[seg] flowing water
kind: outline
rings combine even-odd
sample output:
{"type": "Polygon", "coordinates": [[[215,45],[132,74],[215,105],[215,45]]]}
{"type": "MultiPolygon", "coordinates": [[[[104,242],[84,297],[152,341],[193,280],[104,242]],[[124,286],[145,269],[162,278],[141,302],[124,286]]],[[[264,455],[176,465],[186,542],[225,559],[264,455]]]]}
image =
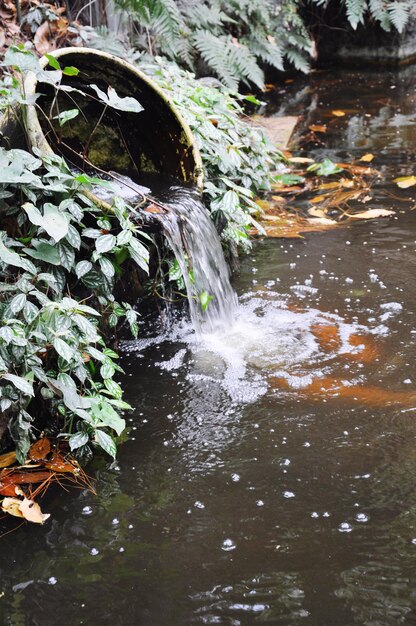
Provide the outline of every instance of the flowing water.
{"type": "MultiPolygon", "coordinates": [[[[394,208],[395,217],[352,225],[296,240],[259,240],[233,283],[240,302],[224,315],[217,306],[216,318],[232,320],[228,328],[213,321],[195,333],[186,317],[164,330],[157,320],[143,320],[140,341],[125,343],[123,360],[126,397],[137,409],[128,418],[130,438],[120,449],[118,464],[110,467],[98,459],[93,468],[98,494],[50,491],[42,507],[53,516],[43,528],[24,527],[1,538],[0,623],[13,625],[106,624],[153,626],[223,625],[390,626],[416,624],[416,389],[416,345],[414,276],[416,269],[416,216],[413,190],[398,191],[391,179],[413,173],[416,133],[415,70],[411,68],[396,73],[319,75],[290,88],[286,112],[308,111],[304,125],[329,123],[324,145],[309,146],[310,154],[345,161],[371,151],[382,176],[375,185],[373,207],[394,208]],[[331,109],[345,110],[346,116],[332,120],[331,109]]],[[[184,240],[190,256],[195,253],[194,228],[191,224],[184,240]]],[[[211,267],[206,257],[196,260],[201,268],[211,267]]],[[[172,241],[178,241],[176,223],[171,224],[172,241]]],[[[0,529],[3,533],[12,528],[8,519],[0,529]]]]}

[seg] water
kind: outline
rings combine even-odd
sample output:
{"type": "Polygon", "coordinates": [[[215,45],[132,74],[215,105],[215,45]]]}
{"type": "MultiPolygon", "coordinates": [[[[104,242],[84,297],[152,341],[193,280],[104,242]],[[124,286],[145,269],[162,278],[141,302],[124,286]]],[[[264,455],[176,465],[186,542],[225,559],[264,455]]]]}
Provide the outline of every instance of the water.
{"type": "Polygon", "coordinates": [[[178,261],[185,285],[193,328],[199,335],[203,332],[212,332],[218,329],[226,329],[234,323],[237,307],[237,298],[230,284],[228,267],[225,261],[219,237],[212,221],[198,194],[182,187],[171,187],[168,193],[169,201],[164,203],[168,207],[168,211],[158,215],[165,235],[178,261]],[[201,294],[211,298],[206,309],[201,308],[201,294]]]}
{"type": "MultiPolygon", "coordinates": [[[[43,528],[26,527],[2,537],[0,622],[6,624],[103,624],[173,626],[212,624],[247,626],[257,624],[323,626],[413,626],[416,622],[414,575],[416,564],[416,525],[415,328],[416,216],[413,190],[398,191],[391,179],[412,173],[416,128],[413,69],[395,73],[312,78],[297,106],[313,103],[306,124],[327,122],[332,108],[348,111],[331,125],[323,146],[307,146],[312,155],[346,158],[373,151],[382,175],[374,190],[375,206],[395,209],[394,218],[357,224],[298,240],[261,240],[243,261],[241,274],[232,282],[240,301],[232,331],[204,330],[196,337],[186,319],[165,331],[145,320],[139,344],[128,343],[124,357],[126,397],[137,409],[128,417],[131,438],[121,447],[117,467],[97,460],[91,471],[97,476],[97,494],[50,491],[42,507],[53,516],[43,528]]],[[[1,532],[11,529],[13,520],[3,520],[1,532]]]]}

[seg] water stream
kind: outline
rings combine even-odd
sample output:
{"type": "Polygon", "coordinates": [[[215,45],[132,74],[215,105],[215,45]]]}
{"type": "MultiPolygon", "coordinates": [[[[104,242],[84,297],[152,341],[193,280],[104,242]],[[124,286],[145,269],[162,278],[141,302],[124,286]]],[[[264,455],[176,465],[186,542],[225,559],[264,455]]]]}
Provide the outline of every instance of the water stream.
{"type": "MultiPolygon", "coordinates": [[[[288,113],[307,111],[305,126],[330,122],[324,144],[307,146],[311,156],[347,160],[372,151],[381,176],[375,186],[373,206],[396,210],[394,218],[354,224],[325,233],[313,233],[300,240],[259,240],[232,282],[239,304],[223,315],[222,295],[218,296],[219,317],[233,321],[230,325],[201,323],[197,334],[186,315],[166,330],[156,320],[143,319],[139,341],[123,345],[126,397],[137,409],[127,417],[131,436],[121,448],[116,467],[98,459],[90,471],[97,477],[97,494],[50,491],[42,507],[53,516],[43,528],[26,527],[2,537],[0,568],[0,623],[15,625],[96,624],[155,626],[222,625],[391,626],[416,624],[416,494],[414,486],[416,471],[416,338],[415,325],[416,220],[411,191],[399,192],[392,178],[413,173],[416,133],[415,68],[397,72],[317,75],[294,86],[285,106],[288,113]],[[345,110],[346,116],[333,121],[331,109],[345,110]]],[[[185,246],[195,255],[192,219],[185,246]]],[[[173,240],[178,241],[175,223],[170,225],[173,240]]],[[[202,269],[209,261],[197,259],[202,269]]],[[[2,533],[10,528],[3,519],[2,533]]]]}

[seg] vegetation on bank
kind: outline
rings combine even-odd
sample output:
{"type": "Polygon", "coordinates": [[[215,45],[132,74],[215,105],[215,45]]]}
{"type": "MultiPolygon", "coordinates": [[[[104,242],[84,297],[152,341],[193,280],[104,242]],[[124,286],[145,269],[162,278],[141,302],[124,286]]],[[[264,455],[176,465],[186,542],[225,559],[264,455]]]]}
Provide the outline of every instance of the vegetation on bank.
{"type": "MultiPolygon", "coordinates": [[[[46,157],[8,146],[6,137],[0,152],[0,411],[0,441],[16,449],[16,456],[0,455],[0,470],[15,462],[24,465],[33,444],[44,432],[65,442],[66,450],[82,461],[88,460],[96,447],[115,457],[117,439],[126,427],[122,413],[130,407],[122,400],[122,389],[115,379],[121,371],[111,340],[123,324],[137,337],[137,313],[132,302],[123,296],[122,285],[136,273],[148,274],[150,239],[133,207],[115,196],[109,209],[96,206],[88,196],[92,186],[103,183],[84,173],[73,173],[60,155],[46,157]]],[[[139,17],[142,10],[147,17],[129,43],[79,25],[62,25],[62,38],[47,39],[48,45],[82,42],[125,56],[156,81],[168,95],[191,127],[202,155],[205,170],[204,197],[224,244],[232,254],[238,246],[248,249],[250,242],[248,234],[260,207],[254,200],[271,189],[276,180],[276,169],[287,161],[260,130],[245,122],[244,105],[258,105],[257,97],[237,94],[236,87],[241,83],[263,86],[263,63],[283,70],[285,58],[306,71],[308,54],[314,53],[294,1],[272,5],[267,2],[222,4],[216,0],[178,10],[176,3],[165,0],[149,3],[126,0],[118,3],[139,17]],[[197,79],[190,69],[198,70],[201,66],[220,77],[222,84],[197,79]],[[179,50],[174,49],[177,34],[185,34],[186,46],[179,50]]],[[[60,74],[78,70],[59,66],[51,56],[49,72],[40,69],[36,55],[27,46],[9,47],[2,62],[3,77],[0,83],[0,114],[8,114],[29,104],[20,81],[25,71],[34,70],[40,80],[59,88],[60,74]]],[[[29,31],[39,52],[39,28],[62,20],[63,11],[47,3],[16,4],[7,2],[15,24],[20,21],[26,39],[29,31]],[[12,6],[26,7],[24,15],[13,14],[12,6]]],[[[72,118],[58,110],[58,122],[64,124],[72,118]]],[[[357,12],[350,22],[356,25],[365,17],[357,12]]],[[[393,16],[389,10],[391,24],[402,27],[393,16]]],[[[0,495],[11,495],[2,491],[0,474],[0,495]]]]}

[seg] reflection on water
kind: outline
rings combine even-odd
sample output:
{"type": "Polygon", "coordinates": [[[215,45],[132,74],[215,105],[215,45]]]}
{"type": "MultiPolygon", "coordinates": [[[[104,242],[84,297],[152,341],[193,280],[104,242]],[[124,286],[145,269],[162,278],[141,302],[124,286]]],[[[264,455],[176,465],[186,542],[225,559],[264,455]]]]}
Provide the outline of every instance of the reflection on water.
{"type": "MultiPolygon", "coordinates": [[[[241,304],[239,321],[229,335],[209,335],[197,343],[184,322],[157,339],[130,346],[124,355],[126,395],[136,409],[129,419],[131,439],[121,448],[117,467],[96,460],[97,498],[88,493],[50,492],[44,507],[53,517],[43,528],[26,527],[1,538],[0,623],[13,625],[102,624],[175,626],[205,624],[248,626],[255,624],[326,626],[395,626],[416,624],[416,495],[414,484],[416,472],[415,333],[416,212],[399,212],[403,204],[384,194],[395,176],[407,174],[416,136],[415,112],[408,71],[349,80],[348,91],[338,79],[328,85],[323,76],[312,79],[316,107],[310,113],[314,123],[324,123],[331,108],[347,110],[347,115],[331,124],[326,146],[316,150],[331,155],[338,144],[344,154],[377,149],[383,175],[375,191],[380,205],[398,210],[397,218],[357,224],[294,241],[259,241],[235,282],[241,304]],[[399,114],[406,115],[406,126],[399,126],[399,114]]],[[[11,521],[3,519],[1,533],[10,529],[11,521]]]]}

